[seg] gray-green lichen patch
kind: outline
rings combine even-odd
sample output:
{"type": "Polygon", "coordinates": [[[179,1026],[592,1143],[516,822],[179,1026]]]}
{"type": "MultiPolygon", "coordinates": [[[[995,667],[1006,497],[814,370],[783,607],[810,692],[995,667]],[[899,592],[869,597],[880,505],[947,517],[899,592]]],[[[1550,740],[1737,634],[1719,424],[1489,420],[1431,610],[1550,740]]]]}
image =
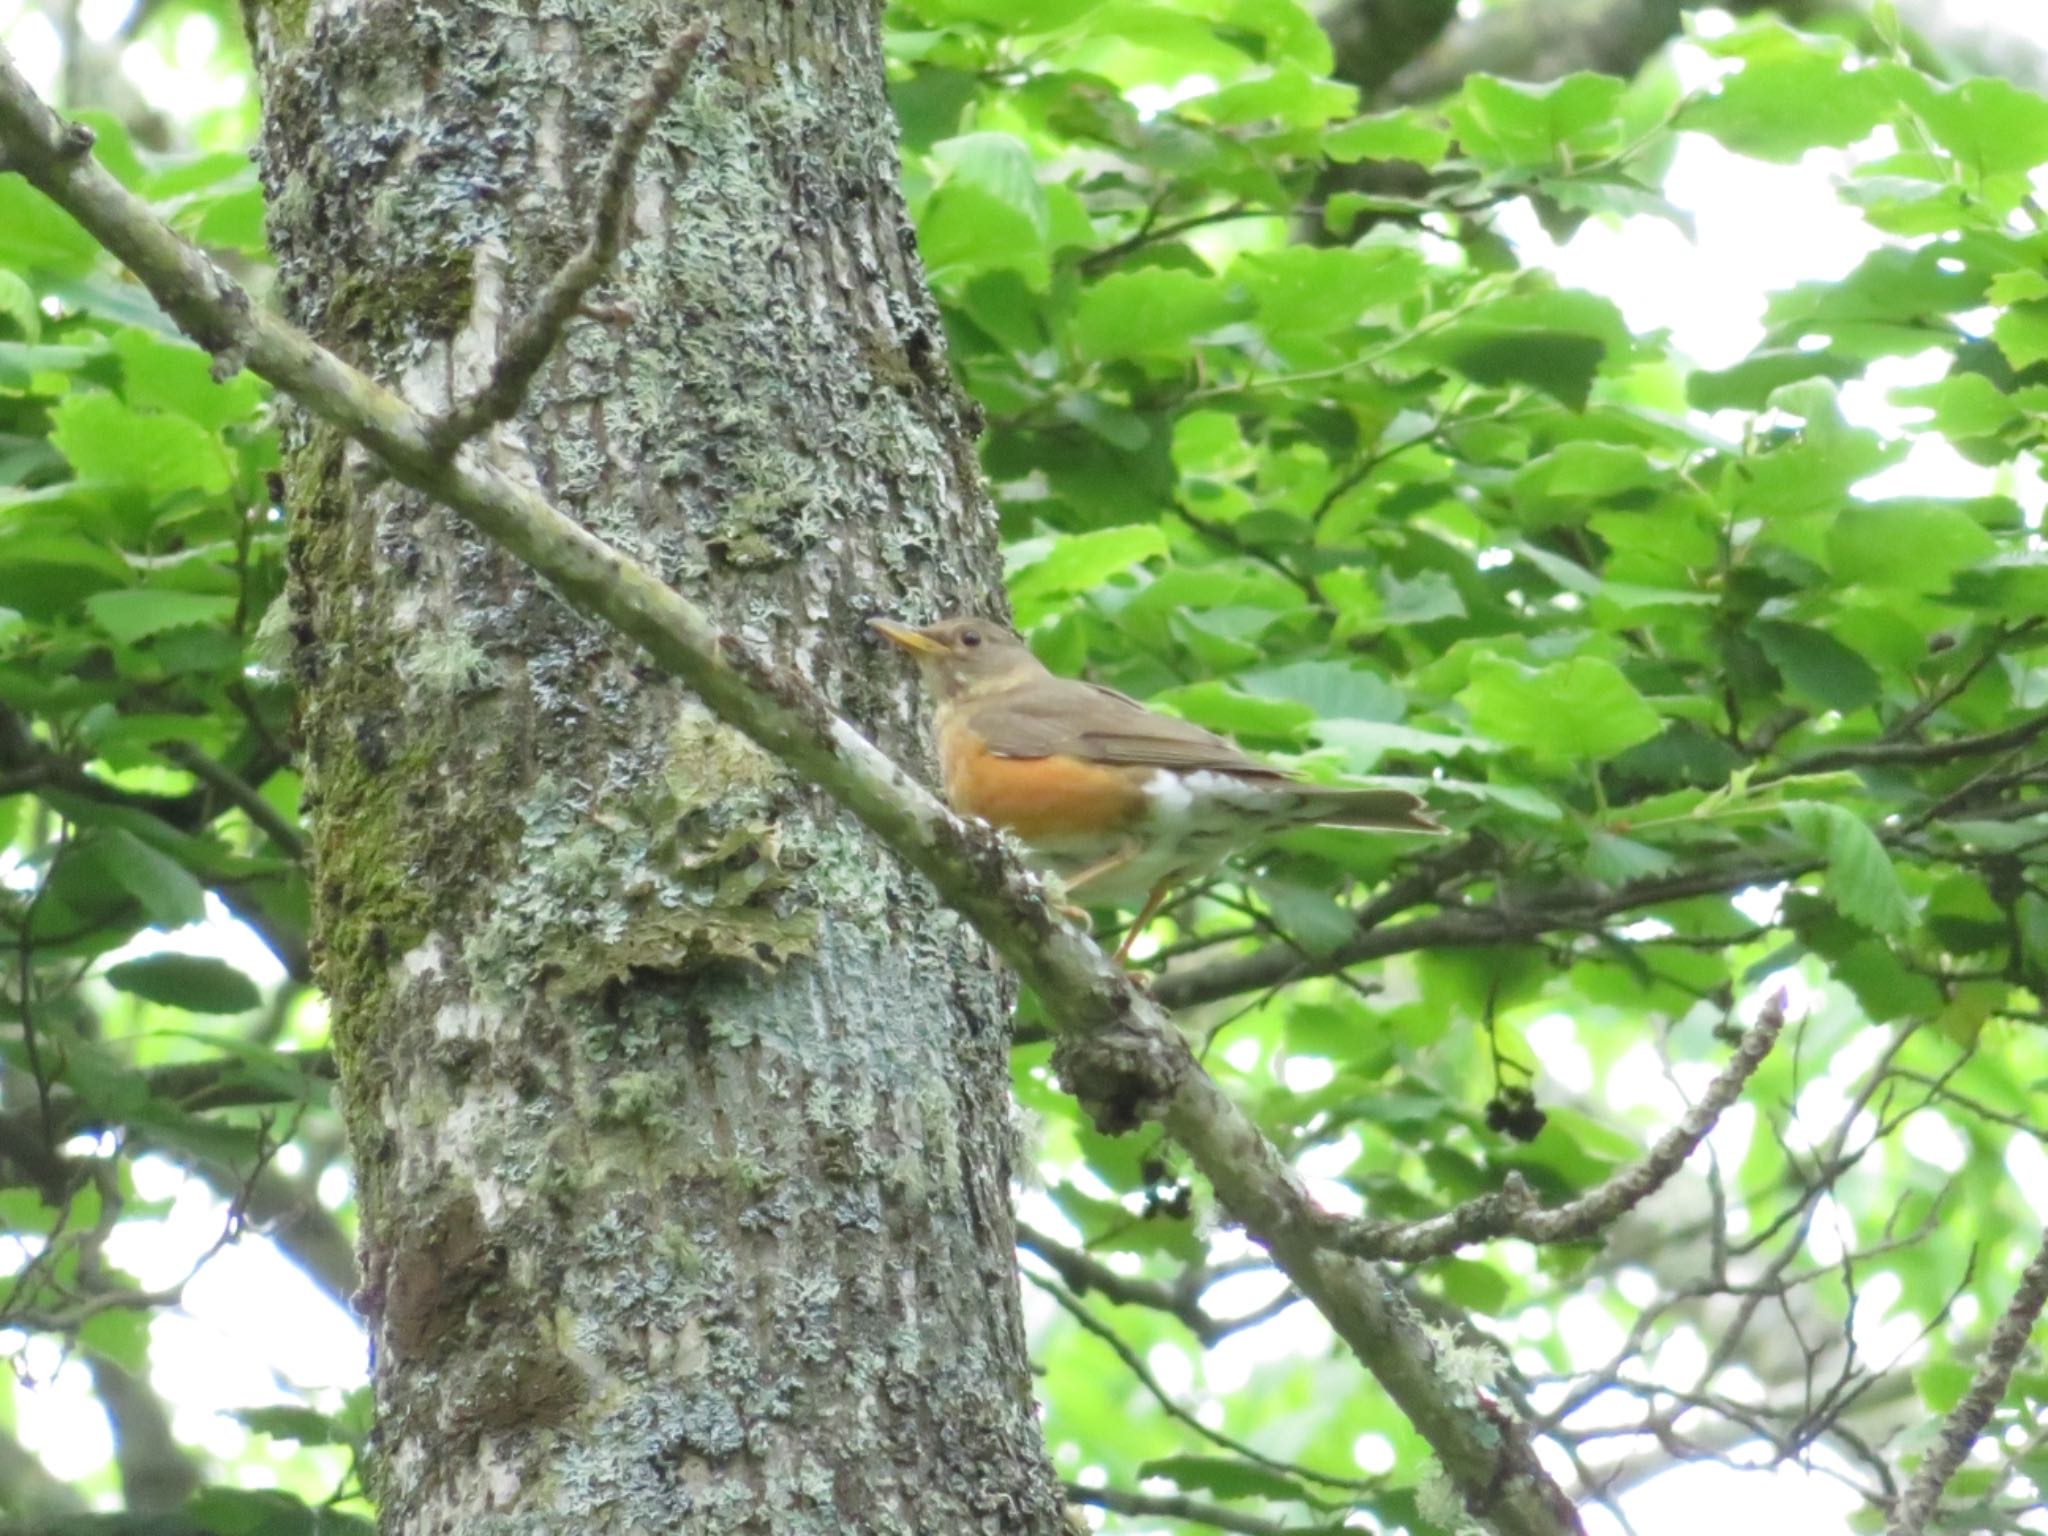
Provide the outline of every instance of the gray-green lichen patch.
{"type": "Polygon", "coordinates": [[[779,845],[778,803],[791,782],[777,761],[692,702],[684,704],[656,763],[635,773],[638,784],[596,785],[547,776],[534,785],[517,809],[522,831],[511,875],[486,922],[465,943],[465,959],[478,977],[509,994],[543,981],[572,995],[591,992],[640,972],[686,974],[718,961],[772,968],[811,950],[816,916],[802,901],[779,845]],[[611,789],[622,793],[617,814],[590,813],[611,789]]]}

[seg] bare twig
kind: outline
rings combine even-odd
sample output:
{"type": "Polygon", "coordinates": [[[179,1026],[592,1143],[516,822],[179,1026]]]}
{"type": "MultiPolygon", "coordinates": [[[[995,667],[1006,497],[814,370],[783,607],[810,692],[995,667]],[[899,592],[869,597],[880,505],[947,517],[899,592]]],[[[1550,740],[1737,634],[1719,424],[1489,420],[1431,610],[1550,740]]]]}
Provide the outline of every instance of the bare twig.
{"type": "Polygon", "coordinates": [[[1341,1251],[1373,1259],[1413,1261],[1439,1257],[1476,1242],[1511,1236],[1535,1243],[1569,1242],[1593,1236],[1664,1185],[1681,1167],[1735,1099],[1771,1049],[1785,1023],[1786,1000],[1781,992],[1767,1001],[1730,1060],[1694,1106],[1661,1139],[1647,1156],[1576,1198],[1552,1208],[1539,1208],[1528,1185],[1512,1171],[1500,1192],[1469,1201],[1437,1217],[1406,1224],[1350,1220],[1328,1224],[1325,1240],[1341,1251]]]}
{"type": "Polygon", "coordinates": [[[1892,1514],[1886,1536],[1920,1536],[1937,1509],[1943,1489],[1963,1463],[2003,1396],[2020,1356],[2048,1299],[2048,1234],[2022,1276],[2012,1300],[1993,1331],[1971,1385],[1946,1418],[1937,1439],[1892,1514]]]}
{"type": "Polygon", "coordinates": [[[638,159],[654,123],[673,99],[704,40],[706,28],[701,18],[679,32],[638,98],[630,106],[609,149],[599,179],[599,191],[589,233],[582,247],[557,271],[532,308],[512,328],[501,347],[488,382],[473,398],[453,408],[429,427],[429,439],[438,453],[450,454],[477,435],[517,413],[529,387],[590,290],[610,269],[622,242],[629,216],[628,203],[638,159]]]}
{"type": "Polygon", "coordinates": [[[1996,754],[2027,744],[2048,732],[2048,713],[2043,713],[2001,730],[1929,741],[1888,739],[1821,750],[1796,760],[1776,772],[1755,775],[1751,782],[1760,786],[1785,777],[1888,764],[1931,765],[1996,754]]]}
{"type": "Polygon", "coordinates": [[[1114,1302],[1159,1311],[1177,1319],[1206,1346],[1265,1320],[1301,1298],[1290,1288],[1245,1314],[1220,1319],[1203,1308],[1202,1297],[1207,1288],[1229,1272],[1227,1268],[1191,1267],[1171,1282],[1121,1274],[1100,1261],[1020,1222],[1017,1245],[1049,1266],[1077,1297],[1093,1291],[1114,1302]]]}

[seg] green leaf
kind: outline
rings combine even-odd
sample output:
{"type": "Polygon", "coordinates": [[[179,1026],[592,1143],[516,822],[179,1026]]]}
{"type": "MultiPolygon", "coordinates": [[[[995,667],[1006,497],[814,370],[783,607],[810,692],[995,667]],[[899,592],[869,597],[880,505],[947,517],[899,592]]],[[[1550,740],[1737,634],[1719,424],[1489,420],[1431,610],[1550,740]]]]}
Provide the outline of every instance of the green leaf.
{"type": "Polygon", "coordinates": [[[1339,661],[1305,660],[1239,674],[1233,680],[1240,689],[1263,697],[1289,699],[1307,706],[1322,720],[1340,719],[1387,722],[1398,720],[1406,709],[1402,691],[1379,675],[1339,661]]]}
{"type": "Polygon", "coordinates": [[[1094,360],[1118,358],[1151,359],[1186,358],[1193,337],[1216,328],[1236,312],[1223,282],[1186,271],[1159,268],[1115,273],[1088,288],[1069,323],[1079,353],[1094,360]]]}
{"type": "Polygon", "coordinates": [[[1022,216],[1042,244],[1050,229],[1048,206],[1030,150],[1011,134],[990,131],[973,133],[942,141],[932,147],[930,159],[939,170],[945,185],[976,188],[1022,216]]]}
{"type": "Polygon", "coordinates": [[[1156,693],[1148,702],[1205,727],[1228,734],[1274,739],[1294,739],[1314,717],[1312,709],[1291,700],[1259,697],[1243,693],[1218,680],[1208,680],[1156,693]]]}
{"type": "Polygon", "coordinates": [[[223,384],[212,377],[212,358],[195,346],[139,328],[125,327],[114,334],[111,347],[121,364],[125,398],[132,404],[183,416],[212,431],[252,418],[266,394],[264,382],[245,369],[223,384]]]}
{"type": "Polygon", "coordinates": [[[1714,95],[1690,104],[1678,117],[1679,128],[1706,133],[1740,155],[1790,164],[1815,147],[1845,147],[1867,136],[1897,103],[1892,73],[1878,69],[1851,69],[1844,43],[1804,36],[1773,20],[1756,27],[1714,51],[1737,54],[1745,59],[1741,72],[1722,82],[1714,95]]]}
{"type": "Polygon", "coordinates": [[[918,213],[918,243],[929,281],[937,288],[955,287],[980,274],[1012,270],[1034,289],[1043,289],[1049,281],[1052,260],[1043,235],[1030,215],[984,189],[966,184],[940,186],[918,213]]]}
{"type": "Polygon", "coordinates": [[[1187,102],[1189,114],[1215,124],[1236,125],[1269,122],[1304,128],[1318,127],[1357,108],[1359,95],[1355,87],[1312,76],[1298,65],[1289,63],[1187,102]]]}
{"type": "Polygon", "coordinates": [[[229,1416],[254,1433],[277,1439],[294,1441],[307,1446],[350,1444],[355,1439],[345,1428],[327,1415],[310,1408],[296,1405],[275,1405],[229,1411],[229,1416]]]}
{"type": "Polygon", "coordinates": [[[1657,734],[1662,725],[1656,712],[1615,665],[1597,657],[1578,657],[1535,671],[1501,658],[1482,658],[1472,667],[1471,682],[1457,697],[1478,730],[1500,742],[1549,757],[1596,763],[1657,734]]]}
{"type": "Polygon", "coordinates": [[[1937,87],[1915,101],[1916,116],[1956,159],[1980,177],[2027,172],[2048,162],[2048,100],[1997,77],[1970,78],[1952,87],[1937,87]]]}
{"type": "Polygon", "coordinates": [[[222,622],[231,617],[237,604],[232,597],[160,589],[132,588],[99,593],[86,600],[85,609],[97,625],[115,639],[127,645],[171,629],[222,622]]]}
{"type": "Polygon", "coordinates": [[[1832,524],[1827,538],[1828,562],[1840,582],[1931,593],[1945,588],[1955,572],[1997,553],[1998,543],[1975,518],[1956,504],[1937,500],[1903,498],[1848,507],[1832,524]]]}
{"type": "Polygon", "coordinates": [[[1772,393],[1785,385],[1818,376],[1839,382],[1861,375],[1863,362],[1825,349],[1794,347],[1762,348],[1740,362],[1722,370],[1701,370],[1689,375],[1686,382],[1686,402],[1702,412],[1728,409],[1761,410],[1772,393]]]}
{"type": "Polygon", "coordinates": [[[1427,270],[1419,253],[1401,246],[1378,245],[1365,247],[1326,249],[1296,247],[1244,256],[1231,269],[1230,276],[1240,283],[1256,308],[1258,324],[1271,336],[1322,335],[1354,327],[1365,312],[1409,298],[1422,288],[1427,270]]]}
{"type": "Polygon", "coordinates": [[[33,344],[40,334],[42,318],[34,292],[23,278],[15,272],[0,266],[0,319],[16,338],[33,344]]]}
{"type": "Polygon", "coordinates": [[[1816,802],[1791,802],[1782,807],[1788,825],[1796,837],[1827,859],[1826,895],[1842,915],[1886,937],[1902,933],[1911,921],[1911,909],[1889,855],[1865,821],[1844,807],[1816,802]]]}
{"type": "Polygon", "coordinates": [[[1895,405],[1927,407],[1934,413],[1926,427],[1950,438],[1986,437],[1999,432],[2020,417],[2015,401],[1978,373],[1959,373],[1929,384],[1893,389],[1888,397],[1895,405]]]}
{"type": "Polygon", "coordinates": [[[1324,719],[1315,721],[1311,733],[1318,741],[1347,753],[1347,768],[1354,773],[1371,772],[1384,755],[1413,756],[1448,759],[1467,753],[1489,753],[1498,750],[1490,741],[1429,731],[1391,723],[1353,719],[1324,719]]]}
{"type": "Polygon", "coordinates": [[[316,1536],[316,1511],[297,1497],[279,1490],[208,1487],[197,1493],[184,1507],[182,1514],[214,1536],[316,1536]]]}
{"type": "Polygon", "coordinates": [[[1134,524],[1013,545],[1006,554],[1006,575],[1021,621],[1028,626],[1052,597],[1092,589],[1145,561],[1166,555],[1166,534],[1155,524],[1134,524]]]}
{"type": "Polygon", "coordinates": [[[131,1373],[145,1372],[148,1364],[150,1310],[145,1308],[121,1307],[100,1312],[84,1323],[79,1332],[79,1340],[88,1350],[131,1373]]]}
{"type": "Polygon", "coordinates": [[[1362,117],[1324,133],[1322,141],[1323,152],[1333,161],[1346,164],[1362,161],[1406,161],[1433,168],[1442,160],[1451,142],[1450,134],[1416,109],[1404,109],[1362,117]]]}
{"type": "Polygon", "coordinates": [[[151,1002],[196,1013],[227,1015],[247,1013],[261,1005],[261,994],[255,984],[234,967],[217,958],[162,952],[115,964],[105,972],[105,979],[117,988],[151,1002]]]}
{"type": "Polygon", "coordinates": [[[1428,1275],[1445,1297],[1462,1308],[1487,1316],[1498,1315],[1507,1305],[1513,1292],[1510,1282],[1492,1265],[1477,1261],[1453,1257],[1430,1264],[1428,1275]]]}
{"type": "Polygon", "coordinates": [[[97,242],[82,227],[17,176],[0,176],[0,264],[22,271],[35,271],[77,277],[93,270],[103,258],[97,242]]]}
{"type": "Polygon", "coordinates": [[[1992,323],[1992,337],[2014,370],[2025,370],[2048,358],[2048,302],[2034,302],[2015,305],[1999,314],[1992,323]]]}
{"type": "Polygon", "coordinates": [[[1567,442],[1548,453],[1532,458],[1514,478],[1515,493],[1571,500],[1597,500],[1659,482],[1664,477],[1640,448],[1590,440],[1567,442]]]}
{"type": "Polygon", "coordinates": [[[217,438],[194,422],[181,417],[134,411],[108,393],[90,393],[68,397],[52,411],[51,439],[81,477],[137,488],[156,498],[182,493],[217,494],[230,484],[228,464],[217,438]]]}
{"type": "Polygon", "coordinates": [[[1329,954],[1358,934],[1358,918],[1319,886],[1268,876],[1254,876],[1252,887],[1265,902],[1285,939],[1314,954],[1329,954]]]}
{"type": "Polygon", "coordinates": [[[1811,626],[1774,620],[1756,620],[1747,629],[1794,692],[1828,708],[1846,712],[1863,707],[1877,699],[1881,685],[1876,671],[1858,654],[1825,631],[1811,626]]]}
{"type": "Polygon", "coordinates": [[[197,879],[180,863],[120,827],[98,827],[75,858],[90,858],[99,876],[138,900],[153,927],[171,931],[201,920],[205,914],[204,891],[197,879]]]}
{"type": "Polygon", "coordinates": [[[66,613],[91,594],[128,583],[133,575],[123,557],[97,542],[61,534],[0,535],[0,603],[35,621],[47,621],[66,613]]]}
{"type": "Polygon", "coordinates": [[[1544,84],[1528,84],[1476,73],[1467,77],[1460,94],[1447,105],[1446,114],[1462,151],[1488,170],[1523,169],[1561,164],[1569,168],[1574,161],[1608,153],[1620,146],[1622,130],[1617,109],[1627,83],[1612,76],[1580,72],[1544,84]]]}
{"type": "Polygon", "coordinates": [[[1585,408],[1593,381],[1606,355],[1605,343],[1593,336],[1535,330],[1509,330],[1473,325],[1445,338],[1437,347],[1448,363],[1477,383],[1494,387],[1519,382],[1541,390],[1574,409],[1585,408]]]}
{"type": "Polygon", "coordinates": [[[1177,1455],[1143,1462],[1138,1469],[1139,1477],[1167,1479],[1183,1489],[1205,1492],[1227,1499],[1259,1498],[1280,1501],[1302,1501],[1305,1493],[1295,1482],[1265,1467],[1232,1458],[1189,1455],[1177,1455]]]}
{"type": "Polygon", "coordinates": [[[1959,1362],[1951,1360],[1928,1361],[1914,1372],[1914,1380],[1922,1401],[1930,1411],[1936,1414],[1947,1414],[1960,1402],[1973,1380],[1973,1370],[1959,1362]]]}

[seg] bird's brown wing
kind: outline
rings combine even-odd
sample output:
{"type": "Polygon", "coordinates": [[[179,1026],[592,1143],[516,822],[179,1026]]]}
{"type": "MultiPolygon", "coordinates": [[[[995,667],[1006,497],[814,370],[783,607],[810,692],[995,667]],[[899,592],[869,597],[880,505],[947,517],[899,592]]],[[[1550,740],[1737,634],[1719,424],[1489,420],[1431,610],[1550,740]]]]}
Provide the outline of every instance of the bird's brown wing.
{"type": "Polygon", "coordinates": [[[1007,757],[1033,758],[1069,756],[1100,763],[1215,771],[1279,778],[1285,774],[1250,757],[1226,738],[1180,719],[1160,714],[1113,690],[1072,679],[1046,677],[1032,680],[970,704],[964,721],[990,752],[1007,757]]]}

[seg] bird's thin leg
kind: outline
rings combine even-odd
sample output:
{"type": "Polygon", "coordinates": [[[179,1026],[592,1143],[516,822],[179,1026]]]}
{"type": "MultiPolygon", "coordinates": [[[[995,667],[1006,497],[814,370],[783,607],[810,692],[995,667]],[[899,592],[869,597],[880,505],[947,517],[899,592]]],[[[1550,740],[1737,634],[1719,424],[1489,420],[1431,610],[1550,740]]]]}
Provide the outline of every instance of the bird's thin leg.
{"type": "Polygon", "coordinates": [[[1142,908],[1128,930],[1115,953],[1114,959],[1119,963],[1124,962],[1135,939],[1142,932],[1161,906],[1172,887],[1171,878],[1159,882],[1152,890],[1142,908]]]}
{"type": "Polygon", "coordinates": [[[1067,892],[1073,892],[1086,883],[1114,871],[1130,861],[1138,853],[1140,845],[1135,840],[1126,842],[1111,854],[1083,868],[1080,872],[1063,880],[1062,885],[1067,892]]]}
{"type": "Polygon", "coordinates": [[[1068,894],[1084,883],[1114,871],[1126,863],[1140,851],[1140,845],[1134,840],[1126,842],[1111,854],[1085,867],[1074,876],[1063,879],[1048,875],[1048,898],[1061,914],[1085,929],[1088,925],[1088,912],[1068,899],[1068,894]]]}

